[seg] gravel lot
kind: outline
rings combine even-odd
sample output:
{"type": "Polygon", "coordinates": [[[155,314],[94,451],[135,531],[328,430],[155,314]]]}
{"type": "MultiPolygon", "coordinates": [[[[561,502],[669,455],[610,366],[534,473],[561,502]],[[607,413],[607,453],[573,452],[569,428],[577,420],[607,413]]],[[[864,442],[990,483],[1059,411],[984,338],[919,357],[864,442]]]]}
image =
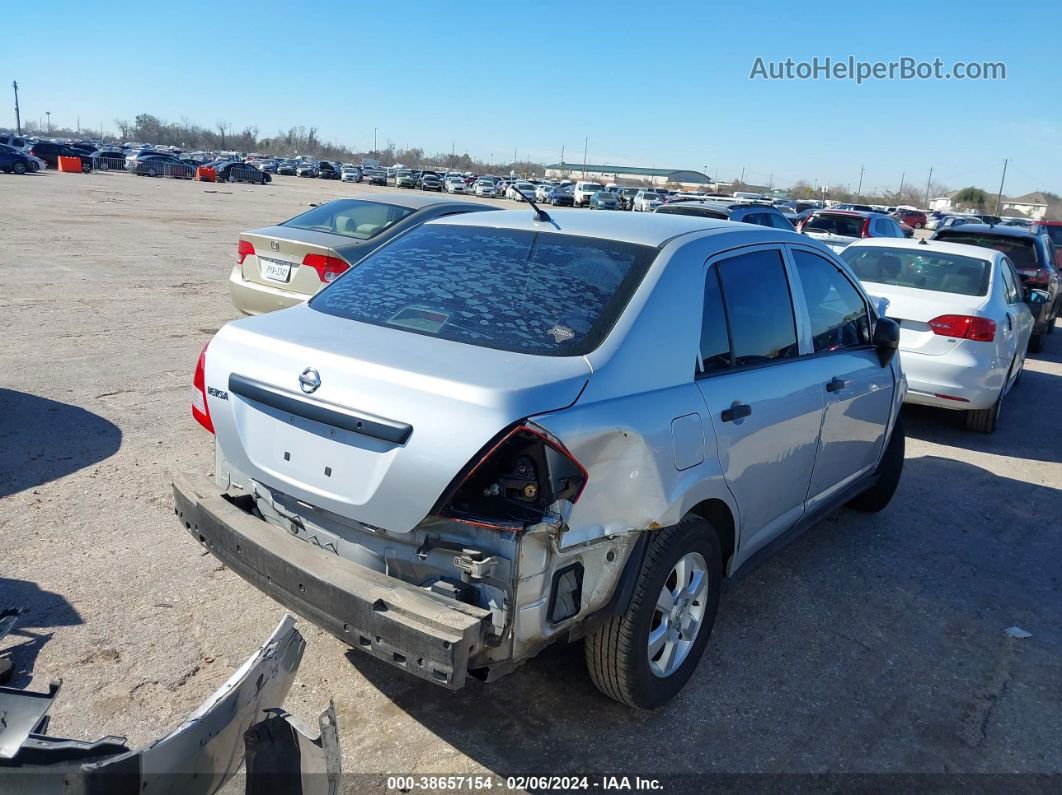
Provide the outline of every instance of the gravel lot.
{"type": "MultiPolygon", "coordinates": [[[[335,697],[346,770],[378,773],[755,772],[1062,772],[1062,600],[1059,578],[1062,555],[1062,337],[1060,332],[1028,364],[994,437],[966,433],[941,411],[907,411],[908,447],[904,476],[892,505],[878,516],[836,512],[726,595],[707,655],[680,699],[658,714],[635,714],[598,696],[584,670],[580,648],[550,650],[501,683],[451,693],[394,671],[300,620],[308,647],[287,708],[309,721],[335,697]],[[1004,636],[1011,625],[1033,633],[1024,640],[1004,636]]],[[[64,688],[52,711],[51,732],[85,740],[110,732],[144,743],[174,727],[273,630],[284,609],[205,556],[171,514],[170,472],[212,468],[212,440],[189,416],[191,375],[200,347],[233,313],[226,286],[239,231],[292,216],[315,200],[389,190],[278,176],[270,186],[210,185],[109,174],[0,176],[0,534],[6,539],[0,570],[0,603],[29,609],[6,643],[18,668],[15,684],[45,690],[49,678],[64,677],[64,688]]]]}

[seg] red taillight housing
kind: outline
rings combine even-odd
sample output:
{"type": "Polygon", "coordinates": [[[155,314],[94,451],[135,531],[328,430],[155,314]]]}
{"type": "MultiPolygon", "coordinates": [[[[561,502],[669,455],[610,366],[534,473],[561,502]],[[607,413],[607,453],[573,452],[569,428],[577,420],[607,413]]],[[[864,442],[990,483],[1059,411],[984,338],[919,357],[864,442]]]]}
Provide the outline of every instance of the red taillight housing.
{"type": "Polygon", "coordinates": [[[862,238],[868,238],[873,237],[870,230],[871,225],[870,220],[872,219],[868,218],[864,221],[861,231],[860,236],[862,238]]]}
{"type": "Polygon", "coordinates": [[[255,249],[252,243],[244,240],[239,240],[238,247],[237,264],[242,265],[245,259],[249,255],[256,255],[255,249]]]}
{"type": "Polygon", "coordinates": [[[1046,268],[1039,268],[1026,280],[1027,284],[1048,286],[1050,281],[1051,271],[1046,268]]]}
{"type": "Polygon", "coordinates": [[[990,342],[994,340],[996,329],[996,323],[988,318],[958,315],[943,315],[929,321],[929,325],[935,334],[969,340],[990,342]]]}
{"type": "Polygon", "coordinates": [[[193,418],[208,431],[213,434],[215,432],[209,410],[205,381],[205,363],[208,344],[203,347],[198,359],[193,378],[192,411],[193,418]]]}
{"type": "Polygon", "coordinates": [[[349,264],[343,260],[338,258],[320,254],[307,254],[304,258],[302,264],[315,270],[318,274],[319,278],[322,283],[329,283],[333,281],[341,274],[350,268],[349,264]]]}
{"type": "Polygon", "coordinates": [[[493,529],[518,531],[543,520],[553,503],[564,500],[575,504],[585,487],[588,477],[587,472],[555,436],[532,423],[524,422],[509,429],[486,446],[483,450],[456,479],[433,513],[462,522],[493,529]]]}

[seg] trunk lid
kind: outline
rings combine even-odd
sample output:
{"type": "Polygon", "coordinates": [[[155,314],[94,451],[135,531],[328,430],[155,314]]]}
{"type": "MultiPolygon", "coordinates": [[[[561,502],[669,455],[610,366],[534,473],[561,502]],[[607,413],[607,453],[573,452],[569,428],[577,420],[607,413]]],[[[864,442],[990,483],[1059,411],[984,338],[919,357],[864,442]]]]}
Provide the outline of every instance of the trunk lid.
{"type": "Polygon", "coordinates": [[[988,299],[986,296],[973,296],[933,291],[864,281],[862,286],[870,296],[886,298],[889,302],[886,314],[900,324],[900,349],[927,355],[942,355],[955,349],[954,343],[949,342],[950,337],[936,334],[929,325],[929,321],[943,315],[981,315],[980,311],[988,299]]]}
{"type": "Polygon", "coordinates": [[[456,474],[503,428],[530,415],[567,407],[575,402],[592,373],[584,357],[549,357],[510,353],[342,319],[302,306],[234,322],[219,330],[205,356],[208,401],[221,453],[234,469],[302,501],[359,522],[402,533],[413,529],[429,512],[456,474]],[[321,384],[308,395],[300,385],[300,373],[314,369],[321,384]]]}
{"type": "Polygon", "coordinates": [[[241,233],[240,240],[253,244],[255,253],[247,255],[242,264],[243,278],[247,281],[268,286],[272,288],[312,296],[325,284],[316,270],[303,264],[305,257],[314,254],[341,259],[350,264],[352,248],[355,252],[360,241],[349,237],[322,232],[283,226],[274,226],[241,233]]]}

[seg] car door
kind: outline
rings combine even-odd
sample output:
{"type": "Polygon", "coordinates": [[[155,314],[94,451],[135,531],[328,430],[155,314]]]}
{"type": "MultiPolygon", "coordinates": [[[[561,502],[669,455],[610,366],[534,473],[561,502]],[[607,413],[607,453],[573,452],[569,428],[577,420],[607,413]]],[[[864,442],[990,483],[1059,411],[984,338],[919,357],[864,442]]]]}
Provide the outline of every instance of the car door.
{"type": "Polygon", "coordinates": [[[1016,378],[1023,365],[1034,323],[1032,314],[1025,302],[1020,279],[1011,261],[1005,255],[998,260],[997,275],[993,278],[1002,281],[1002,286],[993,288],[994,293],[998,289],[1000,298],[1005,302],[1006,320],[1002,333],[998,336],[1000,349],[998,354],[1003,361],[1014,361],[1011,377],[1016,378]]]}
{"type": "Polygon", "coordinates": [[[785,260],[780,246],[757,246],[721,255],[706,264],[701,349],[696,380],[716,432],[718,461],[739,510],[739,533],[735,567],[798,521],[803,514],[822,421],[823,397],[817,365],[800,356],[799,336],[785,260]]]}
{"type": "Polygon", "coordinates": [[[843,266],[815,250],[791,244],[787,248],[798,286],[794,291],[798,314],[807,320],[808,365],[819,387],[824,406],[822,429],[808,493],[808,510],[811,511],[876,467],[893,406],[894,375],[891,366],[882,366],[872,341],[872,314],[865,296],[843,266]]]}

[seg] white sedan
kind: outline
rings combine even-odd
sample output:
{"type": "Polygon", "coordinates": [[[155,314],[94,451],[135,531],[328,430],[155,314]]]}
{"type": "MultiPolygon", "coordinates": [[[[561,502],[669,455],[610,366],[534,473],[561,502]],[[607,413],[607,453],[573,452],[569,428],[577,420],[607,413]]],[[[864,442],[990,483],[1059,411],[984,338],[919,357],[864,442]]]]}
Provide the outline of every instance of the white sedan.
{"type": "Polygon", "coordinates": [[[635,196],[632,203],[632,210],[642,212],[651,212],[664,203],[659,194],[654,191],[639,190],[635,196]]]}
{"type": "Polygon", "coordinates": [[[525,197],[530,197],[534,198],[535,194],[535,185],[531,183],[522,181],[517,181],[507,189],[506,194],[507,198],[514,201],[521,202],[525,201],[525,197]]]}
{"type": "Polygon", "coordinates": [[[463,178],[458,176],[451,176],[446,179],[445,186],[446,192],[454,194],[465,194],[469,192],[467,184],[463,178]]]}
{"type": "Polygon", "coordinates": [[[977,246],[941,242],[883,238],[856,240],[839,254],[863,284],[869,295],[888,299],[887,315],[900,323],[899,353],[909,388],[904,402],[964,411],[966,428],[990,433],[995,430],[1003,400],[1021,373],[1034,323],[1033,315],[1026,303],[1021,281],[1009,259],[1001,252],[977,246]]]}

